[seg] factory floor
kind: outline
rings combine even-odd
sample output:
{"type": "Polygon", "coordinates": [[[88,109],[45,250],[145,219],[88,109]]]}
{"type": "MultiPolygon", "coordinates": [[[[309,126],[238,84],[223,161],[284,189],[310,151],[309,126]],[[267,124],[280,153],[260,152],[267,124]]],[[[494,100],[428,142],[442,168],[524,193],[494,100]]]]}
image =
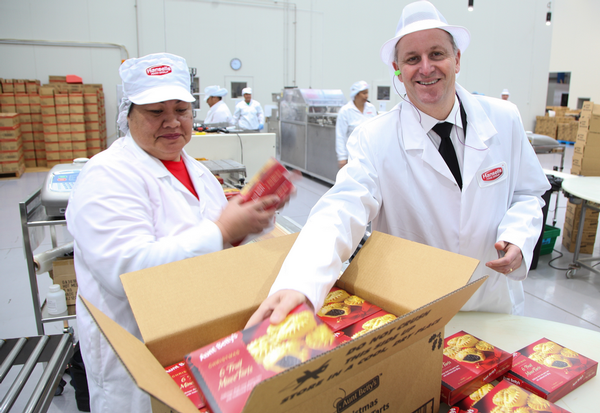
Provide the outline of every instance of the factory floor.
{"type": "MultiPolygon", "coordinates": [[[[24,200],[44,182],[47,172],[27,172],[17,179],[0,179],[0,286],[0,338],[11,338],[37,335],[30,285],[23,250],[23,240],[18,207],[18,203],[24,200]]],[[[526,295],[525,316],[564,323],[600,332],[600,276],[581,268],[572,280],[566,278],[566,271],[574,256],[563,247],[559,235],[552,253],[540,256],[537,268],[531,271],[524,283],[526,295]]],[[[297,182],[297,193],[280,213],[301,226],[305,224],[311,208],[330,187],[317,180],[305,177],[297,182]]],[[[567,199],[561,194],[553,193],[550,203],[547,224],[554,225],[562,230],[565,217],[567,199]]],[[[54,413],[77,412],[73,388],[67,384],[62,395],[55,397],[48,411],[54,413]]],[[[550,169],[560,164],[560,154],[543,154],[538,156],[544,168],[550,169]]],[[[12,411],[22,411],[35,384],[28,382],[12,411]]],[[[19,371],[15,366],[0,386],[0,400],[4,397],[19,371]]],[[[36,277],[42,301],[52,281],[46,273],[36,277]]],[[[60,334],[63,329],[63,322],[45,324],[45,334],[60,334]]],[[[57,238],[59,245],[72,240],[65,227],[57,227],[57,238]]],[[[563,172],[569,172],[574,146],[567,146],[563,172]]],[[[51,248],[50,233],[46,230],[45,236],[35,254],[51,248]]],[[[41,375],[41,369],[35,368],[30,382],[41,375]]],[[[600,255],[600,243],[596,242],[594,255],[600,255]]],[[[70,321],[76,336],[76,322],[70,321]]]]}

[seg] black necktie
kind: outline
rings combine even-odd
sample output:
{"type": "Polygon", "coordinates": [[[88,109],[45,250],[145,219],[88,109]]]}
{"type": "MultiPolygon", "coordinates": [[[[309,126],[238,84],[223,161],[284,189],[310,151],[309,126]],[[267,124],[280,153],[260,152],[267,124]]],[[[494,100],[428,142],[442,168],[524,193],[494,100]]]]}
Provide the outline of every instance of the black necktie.
{"type": "Polygon", "coordinates": [[[458,185],[462,191],[462,180],[459,165],[454,147],[450,138],[450,133],[454,124],[447,122],[443,122],[435,125],[433,129],[441,138],[441,143],[439,149],[441,155],[455,178],[458,185]]]}

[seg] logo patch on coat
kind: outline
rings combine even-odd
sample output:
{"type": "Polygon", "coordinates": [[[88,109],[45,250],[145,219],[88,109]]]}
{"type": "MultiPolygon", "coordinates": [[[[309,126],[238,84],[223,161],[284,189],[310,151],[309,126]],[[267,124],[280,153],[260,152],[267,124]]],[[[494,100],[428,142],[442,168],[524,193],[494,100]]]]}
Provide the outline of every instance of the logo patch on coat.
{"type": "Polygon", "coordinates": [[[494,185],[505,180],[507,177],[508,171],[506,162],[501,162],[501,163],[482,169],[477,172],[477,179],[480,187],[485,187],[489,186],[494,185]]]}

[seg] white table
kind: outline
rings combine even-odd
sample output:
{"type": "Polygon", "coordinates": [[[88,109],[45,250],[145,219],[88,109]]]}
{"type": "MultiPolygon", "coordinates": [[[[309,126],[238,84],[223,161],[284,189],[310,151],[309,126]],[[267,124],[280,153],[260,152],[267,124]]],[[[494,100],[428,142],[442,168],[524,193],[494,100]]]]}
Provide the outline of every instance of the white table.
{"type": "MultiPolygon", "coordinates": [[[[539,319],[501,314],[473,312],[459,312],[447,325],[445,329],[446,337],[463,330],[507,352],[514,352],[544,337],[596,361],[600,361],[600,333],[587,329],[539,319]]],[[[597,376],[554,403],[573,413],[587,413],[599,411],[600,378],[597,376]]],[[[443,403],[439,412],[447,412],[449,407],[443,403]]]]}
{"type": "Polygon", "coordinates": [[[576,273],[577,269],[582,267],[600,275],[600,271],[585,262],[600,261],[600,257],[594,257],[583,259],[579,259],[580,250],[586,211],[588,208],[593,210],[600,211],[600,181],[600,177],[585,177],[581,176],[576,179],[567,179],[562,182],[562,190],[570,196],[572,202],[577,203],[581,201],[582,208],[579,221],[576,244],[573,258],[573,262],[567,272],[567,277],[572,278],[576,273]]]}

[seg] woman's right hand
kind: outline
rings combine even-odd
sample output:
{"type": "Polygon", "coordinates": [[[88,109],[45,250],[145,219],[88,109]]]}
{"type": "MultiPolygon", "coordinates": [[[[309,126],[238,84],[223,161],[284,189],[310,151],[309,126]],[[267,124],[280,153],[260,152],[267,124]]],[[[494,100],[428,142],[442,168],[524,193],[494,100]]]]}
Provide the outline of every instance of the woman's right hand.
{"type": "Polygon", "coordinates": [[[222,212],[218,220],[215,222],[221,231],[224,245],[238,242],[244,239],[247,235],[261,232],[264,229],[271,225],[276,211],[275,207],[280,203],[279,197],[275,195],[268,195],[254,201],[249,201],[244,203],[241,196],[235,196],[229,200],[228,204],[222,212]]]}

